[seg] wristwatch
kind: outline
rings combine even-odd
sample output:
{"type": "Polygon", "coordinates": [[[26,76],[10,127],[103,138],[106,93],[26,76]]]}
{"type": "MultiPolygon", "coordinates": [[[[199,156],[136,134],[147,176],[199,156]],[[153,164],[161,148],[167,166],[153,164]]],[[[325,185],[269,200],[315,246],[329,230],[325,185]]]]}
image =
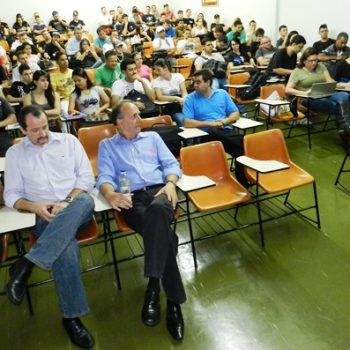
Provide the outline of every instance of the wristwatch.
{"type": "Polygon", "coordinates": [[[71,203],[72,203],[74,199],[72,196],[68,196],[63,200],[62,201],[62,202],[71,203]]]}

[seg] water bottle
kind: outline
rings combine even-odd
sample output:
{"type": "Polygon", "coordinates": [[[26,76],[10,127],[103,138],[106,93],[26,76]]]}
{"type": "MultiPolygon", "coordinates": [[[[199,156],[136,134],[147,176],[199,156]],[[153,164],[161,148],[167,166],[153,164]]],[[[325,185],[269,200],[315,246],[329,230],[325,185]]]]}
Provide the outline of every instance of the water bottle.
{"type": "Polygon", "coordinates": [[[122,194],[129,195],[131,191],[130,188],[130,180],[128,176],[126,171],[121,171],[120,175],[119,176],[119,185],[120,191],[122,194]]]}

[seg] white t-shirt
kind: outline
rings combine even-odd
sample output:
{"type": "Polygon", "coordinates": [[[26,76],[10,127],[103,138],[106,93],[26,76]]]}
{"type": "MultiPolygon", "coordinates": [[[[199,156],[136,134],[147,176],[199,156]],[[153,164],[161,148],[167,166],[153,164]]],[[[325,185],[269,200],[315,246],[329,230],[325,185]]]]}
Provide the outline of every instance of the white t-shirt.
{"type": "Polygon", "coordinates": [[[159,38],[155,38],[152,43],[153,47],[154,48],[160,50],[167,50],[172,49],[175,47],[174,44],[173,39],[169,37],[162,39],[158,37],[159,38]]]}
{"type": "Polygon", "coordinates": [[[100,106],[100,94],[103,88],[99,86],[94,86],[90,88],[89,94],[85,94],[83,91],[79,97],[78,97],[76,93],[72,93],[72,96],[76,101],[78,105],[80,112],[84,113],[88,115],[96,111],[100,106]]]}
{"type": "Polygon", "coordinates": [[[194,42],[187,39],[182,39],[178,41],[176,47],[181,50],[183,50],[183,53],[184,55],[195,54],[196,50],[196,46],[194,42]]]}
{"type": "MultiPolygon", "coordinates": [[[[119,96],[121,100],[125,98],[131,90],[135,90],[143,94],[145,94],[145,92],[142,84],[137,79],[133,82],[128,82],[124,79],[120,79],[115,81],[112,86],[112,96],[114,95],[119,96]]],[[[148,80],[144,79],[145,83],[151,88],[150,83],[148,80]]]]}
{"type": "Polygon", "coordinates": [[[153,88],[159,88],[161,91],[163,95],[170,96],[177,96],[181,95],[180,84],[185,81],[185,80],[182,74],[178,73],[172,73],[171,76],[171,80],[167,80],[161,77],[157,77],[156,79],[152,81],[152,84],[151,84],[153,88]]]}

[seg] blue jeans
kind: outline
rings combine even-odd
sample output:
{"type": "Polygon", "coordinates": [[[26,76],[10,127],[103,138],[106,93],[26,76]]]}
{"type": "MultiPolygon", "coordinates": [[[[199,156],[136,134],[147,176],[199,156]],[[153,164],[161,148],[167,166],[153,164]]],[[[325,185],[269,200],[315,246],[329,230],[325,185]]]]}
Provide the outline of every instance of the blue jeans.
{"type": "MultiPolygon", "coordinates": [[[[336,120],[339,124],[341,122],[340,118],[345,117],[349,126],[349,115],[345,116],[339,115],[339,107],[336,105],[340,104],[344,106],[347,106],[347,110],[349,110],[348,105],[349,107],[349,98],[347,92],[337,92],[329,97],[320,99],[309,99],[309,107],[311,111],[320,112],[333,114],[336,116],[336,120]]],[[[307,100],[302,103],[307,107],[307,100]]]]}
{"type": "Polygon", "coordinates": [[[184,126],[184,124],[185,116],[181,113],[174,113],[172,116],[172,118],[176,123],[178,127],[180,127],[184,126]]]}
{"type": "Polygon", "coordinates": [[[84,287],[81,280],[79,247],[75,237],[79,228],[85,226],[91,221],[94,209],[94,200],[86,193],[80,193],[68,207],[63,210],[50,222],[45,221],[37,216],[37,223],[33,230],[33,234],[39,238],[36,243],[25,256],[29,260],[43,269],[52,271],[60,306],[61,311],[63,318],[70,318],[79,317],[89,312],[84,287]]]}
{"type": "Polygon", "coordinates": [[[227,79],[225,78],[216,78],[214,77],[213,79],[212,86],[211,86],[213,90],[220,89],[218,88],[227,90],[228,89],[224,86],[227,84],[227,79]]]}

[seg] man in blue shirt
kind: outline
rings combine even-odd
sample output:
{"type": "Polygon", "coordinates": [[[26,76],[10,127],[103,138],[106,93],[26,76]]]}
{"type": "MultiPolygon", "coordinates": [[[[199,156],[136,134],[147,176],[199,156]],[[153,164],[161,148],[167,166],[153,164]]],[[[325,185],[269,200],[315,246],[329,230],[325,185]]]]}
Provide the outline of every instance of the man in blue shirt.
{"type": "MultiPolygon", "coordinates": [[[[202,141],[218,140],[222,142],[225,150],[228,153],[234,158],[244,154],[243,145],[243,136],[235,132],[231,124],[240,118],[239,110],[232,100],[230,96],[226,91],[221,89],[213,90],[211,86],[213,79],[212,73],[208,69],[204,69],[194,72],[193,77],[194,87],[195,91],[188,95],[184,103],[183,112],[185,118],[184,127],[191,127],[202,128],[210,134],[202,141]]],[[[248,184],[244,174],[244,167],[236,161],[235,168],[236,179],[243,185],[247,186],[248,184]]]]}
{"type": "Polygon", "coordinates": [[[171,227],[177,202],[177,197],[175,184],[181,173],[178,163],[157,133],[153,132],[140,132],[141,119],[138,107],[132,101],[124,100],[112,111],[112,120],[116,121],[119,134],[100,143],[98,158],[98,171],[99,175],[97,186],[105,198],[115,210],[119,211],[129,226],[142,235],[144,241],[145,259],[145,275],[149,280],[145,295],[145,300],[142,310],[141,317],[144,324],[148,326],[154,326],[160,322],[160,306],[159,301],[160,279],[167,297],[167,327],[169,332],[175,340],[182,340],[184,332],[184,326],[180,304],[186,302],[186,297],[176,259],[178,238],[171,227]],[[130,180],[131,194],[127,195],[121,194],[120,186],[118,182],[119,174],[125,170],[130,180]]]}

